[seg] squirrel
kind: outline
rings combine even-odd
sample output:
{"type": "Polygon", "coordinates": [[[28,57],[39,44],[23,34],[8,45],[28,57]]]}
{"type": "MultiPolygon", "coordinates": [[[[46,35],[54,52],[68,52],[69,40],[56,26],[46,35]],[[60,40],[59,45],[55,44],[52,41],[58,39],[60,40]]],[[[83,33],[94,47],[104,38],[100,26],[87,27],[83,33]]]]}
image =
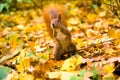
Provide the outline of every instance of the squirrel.
{"type": "Polygon", "coordinates": [[[57,61],[61,60],[61,56],[65,54],[66,53],[72,52],[76,51],[76,47],[72,42],[71,38],[71,34],[69,30],[68,30],[66,26],[66,22],[65,19],[66,21],[66,16],[64,8],[61,6],[56,4],[53,4],[49,5],[43,9],[43,17],[46,24],[47,30],[50,36],[53,40],[54,44],[53,52],[54,56],[57,61]]]}

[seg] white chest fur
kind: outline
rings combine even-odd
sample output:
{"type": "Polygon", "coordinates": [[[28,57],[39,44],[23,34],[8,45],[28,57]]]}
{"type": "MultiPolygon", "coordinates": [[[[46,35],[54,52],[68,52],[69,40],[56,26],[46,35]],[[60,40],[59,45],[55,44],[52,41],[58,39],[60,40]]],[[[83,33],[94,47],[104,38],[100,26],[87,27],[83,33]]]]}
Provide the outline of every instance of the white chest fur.
{"type": "Polygon", "coordinates": [[[57,35],[56,38],[61,41],[64,41],[66,39],[66,35],[61,32],[60,30],[56,30],[57,33],[55,34],[57,35]]]}

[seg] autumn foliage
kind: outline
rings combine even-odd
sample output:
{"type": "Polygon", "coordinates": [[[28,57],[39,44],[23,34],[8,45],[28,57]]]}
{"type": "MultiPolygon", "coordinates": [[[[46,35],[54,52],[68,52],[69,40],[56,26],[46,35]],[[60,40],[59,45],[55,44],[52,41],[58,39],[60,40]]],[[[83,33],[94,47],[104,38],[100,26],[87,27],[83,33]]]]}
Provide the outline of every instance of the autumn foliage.
{"type": "Polygon", "coordinates": [[[120,80],[120,24],[119,15],[120,0],[82,0],[84,1],[78,0],[74,1],[64,0],[66,1],[60,0],[61,1],[52,0],[48,1],[44,0],[16,0],[12,2],[6,2],[10,0],[1,0],[0,7],[0,80],[120,80]],[[42,12],[43,8],[50,3],[57,3],[58,5],[62,4],[66,8],[67,16],[66,20],[67,22],[67,28],[70,32],[72,37],[72,42],[76,45],[77,49],[74,55],[70,55],[70,57],[64,60],[56,61],[53,54],[53,44],[54,42],[48,34],[47,34],[45,22],[44,23],[42,12]]]}

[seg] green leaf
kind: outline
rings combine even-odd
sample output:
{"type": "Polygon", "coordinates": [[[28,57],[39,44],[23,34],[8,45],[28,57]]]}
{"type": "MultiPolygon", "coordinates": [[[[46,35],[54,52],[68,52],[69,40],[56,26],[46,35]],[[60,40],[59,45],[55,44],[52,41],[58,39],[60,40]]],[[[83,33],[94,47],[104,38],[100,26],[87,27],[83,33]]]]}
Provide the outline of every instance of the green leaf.
{"type": "Polygon", "coordinates": [[[93,80],[97,80],[95,79],[100,80],[101,80],[101,78],[98,73],[98,71],[95,67],[95,66],[94,64],[92,68],[93,80]]]}
{"type": "Polygon", "coordinates": [[[4,7],[4,6],[3,2],[1,5],[0,3],[0,13],[1,13],[4,7]]]}
{"type": "Polygon", "coordinates": [[[107,76],[106,80],[114,80],[112,79],[108,77],[107,76]]]}
{"type": "Polygon", "coordinates": [[[28,52],[27,57],[31,57],[34,56],[32,51],[30,52],[28,52]]]}
{"type": "Polygon", "coordinates": [[[4,8],[5,8],[7,13],[9,13],[9,4],[8,3],[4,3],[4,8]]]}
{"type": "Polygon", "coordinates": [[[81,72],[80,70],[80,76],[83,77],[84,77],[85,73],[89,71],[86,70],[82,70],[81,72]]]}
{"type": "Polygon", "coordinates": [[[7,3],[11,3],[13,1],[11,0],[6,0],[7,3]]]}
{"type": "Polygon", "coordinates": [[[17,0],[17,2],[21,3],[23,1],[21,0],[17,0]]]}
{"type": "Polygon", "coordinates": [[[95,4],[93,4],[92,6],[93,8],[97,8],[99,7],[95,4]]]}
{"type": "Polygon", "coordinates": [[[1,80],[5,79],[7,75],[8,75],[11,70],[10,68],[3,66],[1,67],[0,68],[0,80],[1,80]]]}
{"type": "Polygon", "coordinates": [[[74,76],[76,75],[71,76],[70,80],[83,80],[84,77],[86,72],[88,72],[88,70],[81,70],[80,72],[80,76],[74,76]]]}
{"type": "Polygon", "coordinates": [[[31,2],[31,0],[26,0],[26,2],[31,2]]]}
{"type": "Polygon", "coordinates": [[[89,72],[86,70],[81,70],[80,73],[80,80],[83,80],[84,77],[86,72],[89,72]]]}
{"type": "Polygon", "coordinates": [[[3,10],[4,8],[8,14],[9,12],[9,4],[7,3],[1,3],[0,6],[0,14],[3,10]]]}
{"type": "Polygon", "coordinates": [[[48,56],[46,55],[44,55],[40,57],[43,59],[46,60],[48,59],[48,56]]]}
{"type": "Polygon", "coordinates": [[[69,79],[72,80],[79,80],[79,78],[75,76],[73,76],[69,79]]]}

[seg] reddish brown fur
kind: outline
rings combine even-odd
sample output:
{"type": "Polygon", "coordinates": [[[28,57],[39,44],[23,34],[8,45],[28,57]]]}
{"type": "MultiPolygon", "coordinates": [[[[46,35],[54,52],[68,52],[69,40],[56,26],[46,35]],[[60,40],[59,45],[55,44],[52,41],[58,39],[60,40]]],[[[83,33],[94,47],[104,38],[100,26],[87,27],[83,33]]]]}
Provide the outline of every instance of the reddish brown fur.
{"type": "Polygon", "coordinates": [[[56,4],[52,5],[50,5],[44,8],[43,13],[43,17],[45,21],[47,28],[47,30],[50,36],[53,40],[55,44],[54,46],[53,53],[56,60],[60,60],[61,59],[61,55],[62,55],[67,52],[75,51],[76,50],[76,46],[72,43],[71,39],[71,35],[69,31],[66,27],[65,16],[65,12],[63,7],[56,4]]]}
{"type": "Polygon", "coordinates": [[[61,6],[57,4],[49,4],[51,5],[47,5],[43,10],[43,17],[47,27],[48,34],[49,34],[52,39],[53,37],[52,30],[50,26],[52,25],[50,24],[51,22],[50,23],[51,19],[52,19],[58,16],[59,15],[61,15],[61,19],[63,20],[61,20],[64,25],[66,25],[66,18],[65,9],[61,4],[61,6]]]}

